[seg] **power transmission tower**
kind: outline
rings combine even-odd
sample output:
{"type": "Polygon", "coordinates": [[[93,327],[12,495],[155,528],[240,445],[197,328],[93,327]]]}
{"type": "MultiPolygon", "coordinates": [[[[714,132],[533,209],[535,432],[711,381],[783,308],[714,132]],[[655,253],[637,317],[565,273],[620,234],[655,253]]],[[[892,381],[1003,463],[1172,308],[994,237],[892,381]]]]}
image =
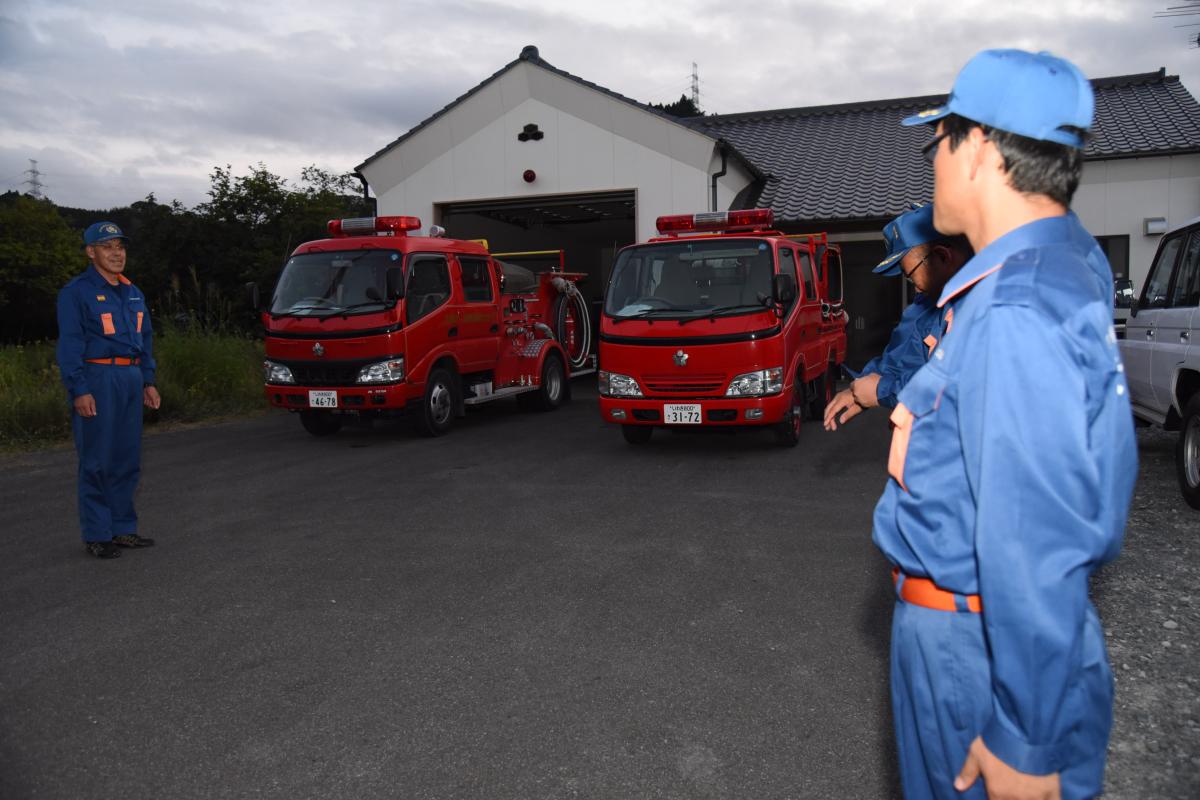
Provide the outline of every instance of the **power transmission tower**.
{"type": "Polygon", "coordinates": [[[36,160],[30,159],[31,168],[24,172],[30,177],[22,183],[30,187],[28,194],[35,199],[40,200],[45,199],[43,191],[44,185],[40,179],[41,174],[38,169],[36,160]]]}
{"type": "Polygon", "coordinates": [[[699,102],[700,92],[699,87],[698,66],[696,62],[692,62],[691,87],[691,99],[693,104],[698,111],[700,107],[699,102]]]}

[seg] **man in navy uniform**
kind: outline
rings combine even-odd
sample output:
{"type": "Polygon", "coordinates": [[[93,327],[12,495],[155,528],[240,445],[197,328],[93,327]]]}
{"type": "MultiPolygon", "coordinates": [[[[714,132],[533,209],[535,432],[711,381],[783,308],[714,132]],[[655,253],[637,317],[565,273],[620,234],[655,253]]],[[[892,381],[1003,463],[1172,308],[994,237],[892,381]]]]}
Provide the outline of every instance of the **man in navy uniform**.
{"type": "Polygon", "coordinates": [[[935,303],[944,285],[973,254],[964,236],[945,237],[934,228],[932,205],[916,206],[889,222],[883,231],[888,250],[885,258],[872,272],[886,276],[902,275],[914,285],[918,292],[903,314],[882,354],[868,362],[857,374],[851,373],[855,379],[849,387],[836,394],[824,410],[824,428],[832,431],[868,408],[880,406],[890,409],[895,407],[897,393],[931,356],[942,326],[941,311],[935,303]]]}
{"type": "Polygon", "coordinates": [[[1100,622],[1088,596],[1088,576],[1118,555],[1136,473],[1136,447],[1126,383],[1112,325],[1111,269],[1097,243],[1068,208],[1081,176],[1086,131],[1094,118],[1092,85],[1073,64],[1045,53],[989,49],[962,68],[946,105],[904,120],[905,125],[937,124],[926,150],[934,163],[934,225],[941,233],[966,235],[977,253],[945,286],[938,301],[946,326],[932,357],[899,393],[888,468],[891,478],[875,510],[873,539],[892,563],[897,597],[892,630],[892,699],[903,786],[906,798],[1087,798],[1100,794],[1112,711],[1112,681],[1100,622]]]}
{"type": "Polygon", "coordinates": [[[140,475],[142,404],[156,410],[162,401],[156,388],[150,315],[143,293],[124,276],[127,238],[113,222],[98,222],[84,232],[84,247],[91,265],[61,290],[57,303],[58,329],[57,362],[72,405],[72,429],[79,460],[78,481],[78,507],[83,541],[88,554],[104,559],[119,557],[120,549],[153,546],[153,539],[138,536],[133,497],[140,475]]]}

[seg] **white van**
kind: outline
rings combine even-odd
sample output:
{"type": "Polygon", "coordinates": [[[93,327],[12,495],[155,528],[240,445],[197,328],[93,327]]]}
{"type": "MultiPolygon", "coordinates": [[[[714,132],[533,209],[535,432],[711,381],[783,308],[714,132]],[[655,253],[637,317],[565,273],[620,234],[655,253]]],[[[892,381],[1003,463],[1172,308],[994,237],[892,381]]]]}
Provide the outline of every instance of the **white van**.
{"type": "Polygon", "coordinates": [[[1176,458],[1179,483],[1185,500],[1194,508],[1200,509],[1200,217],[1167,232],[1163,237],[1140,295],[1132,302],[1124,338],[1120,344],[1135,416],[1170,431],[1179,430],[1176,458]]]}

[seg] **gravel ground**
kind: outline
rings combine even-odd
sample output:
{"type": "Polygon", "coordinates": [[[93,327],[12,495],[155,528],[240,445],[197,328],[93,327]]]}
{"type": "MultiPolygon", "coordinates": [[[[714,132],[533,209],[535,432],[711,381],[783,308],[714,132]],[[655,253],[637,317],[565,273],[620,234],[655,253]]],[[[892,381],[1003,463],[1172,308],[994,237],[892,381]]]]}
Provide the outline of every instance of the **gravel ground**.
{"type": "Polygon", "coordinates": [[[1174,459],[1176,435],[1152,428],[1138,430],[1140,469],[1122,555],[1094,578],[1093,597],[1104,622],[1116,684],[1114,719],[1106,777],[1107,797],[1116,800],[1167,800],[1200,798],[1200,610],[1200,511],[1192,509],[1179,496],[1174,459]]]}

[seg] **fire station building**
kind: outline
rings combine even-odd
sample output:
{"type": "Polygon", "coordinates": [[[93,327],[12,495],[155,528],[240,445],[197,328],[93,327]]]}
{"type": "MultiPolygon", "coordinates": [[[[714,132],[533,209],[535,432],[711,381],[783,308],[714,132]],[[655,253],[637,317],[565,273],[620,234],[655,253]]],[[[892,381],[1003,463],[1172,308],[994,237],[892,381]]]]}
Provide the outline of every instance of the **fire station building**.
{"type": "MultiPolygon", "coordinates": [[[[870,269],[883,256],[881,226],[910,205],[932,197],[932,170],[919,153],[930,132],[898,125],[902,118],[946,101],[939,95],[679,119],[554,67],[530,45],[510,63],[358,166],[376,196],[379,214],[413,214],[459,238],[486,238],[493,251],[565,249],[568,269],[590,274],[581,287],[594,301],[600,299],[616,250],[654,235],[658,215],[745,208],[772,208],[778,228],[789,233],[828,231],[845,253],[845,305],[851,316],[849,364],[857,366],[881,350],[907,299],[904,281],[873,276],[870,269]]],[[[1162,232],[1200,214],[1200,106],[1177,79],[1159,72],[1095,79],[1096,120],[1074,209],[1106,250],[1116,276],[1131,278],[1140,289],[1162,232]]]]}

